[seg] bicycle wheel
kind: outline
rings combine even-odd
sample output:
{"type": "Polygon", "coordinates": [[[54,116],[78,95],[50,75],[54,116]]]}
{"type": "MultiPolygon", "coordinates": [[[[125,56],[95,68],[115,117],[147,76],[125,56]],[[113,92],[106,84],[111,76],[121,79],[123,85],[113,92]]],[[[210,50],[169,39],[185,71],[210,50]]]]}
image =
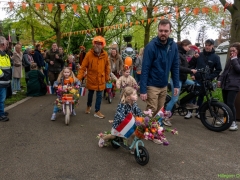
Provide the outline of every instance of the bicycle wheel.
{"type": "Polygon", "coordinates": [[[111,105],[112,99],[112,93],[110,91],[108,94],[108,101],[111,105]]]}
{"type": "Polygon", "coordinates": [[[123,139],[121,137],[117,137],[111,141],[111,144],[114,149],[118,149],[120,146],[116,144],[113,143],[113,141],[120,143],[123,143],[123,139]]]}
{"type": "Polygon", "coordinates": [[[139,157],[137,154],[137,148],[136,148],[134,153],[135,159],[137,163],[143,166],[147,164],[149,161],[149,154],[146,148],[142,146],[140,146],[138,147],[139,157]]]}
{"type": "Polygon", "coordinates": [[[68,125],[69,125],[70,121],[70,108],[69,104],[66,104],[65,107],[66,108],[65,111],[65,124],[68,125]]]}
{"type": "Polygon", "coordinates": [[[209,107],[208,103],[206,101],[202,106],[200,110],[200,118],[203,125],[208,129],[212,131],[219,132],[226,130],[231,126],[233,119],[233,115],[231,110],[226,104],[219,102],[211,102],[211,106],[209,107]],[[211,114],[210,109],[211,107],[212,112],[212,116],[211,114]]]}

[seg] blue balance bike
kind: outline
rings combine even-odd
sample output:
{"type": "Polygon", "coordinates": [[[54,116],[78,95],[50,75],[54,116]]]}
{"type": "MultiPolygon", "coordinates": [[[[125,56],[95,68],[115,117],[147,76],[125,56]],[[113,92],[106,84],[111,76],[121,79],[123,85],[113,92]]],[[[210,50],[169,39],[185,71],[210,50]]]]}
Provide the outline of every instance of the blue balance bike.
{"type": "Polygon", "coordinates": [[[134,156],[137,163],[143,166],[147,164],[149,161],[149,154],[147,150],[144,146],[144,144],[142,140],[135,136],[133,141],[131,145],[129,146],[128,147],[127,142],[125,138],[119,137],[118,136],[110,142],[113,148],[118,149],[120,147],[121,147],[127,150],[133,150],[135,148],[134,152],[134,156]]]}

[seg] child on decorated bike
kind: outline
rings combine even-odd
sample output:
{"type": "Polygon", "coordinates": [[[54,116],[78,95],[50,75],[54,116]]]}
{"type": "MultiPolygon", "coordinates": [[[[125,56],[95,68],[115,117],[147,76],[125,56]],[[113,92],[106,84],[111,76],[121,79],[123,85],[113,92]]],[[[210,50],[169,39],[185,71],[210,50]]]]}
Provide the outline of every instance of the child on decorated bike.
{"type": "MultiPolygon", "coordinates": [[[[53,109],[53,113],[51,119],[53,122],[56,118],[56,114],[59,110],[59,108],[58,106],[60,102],[58,101],[61,101],[62,95],[66,90],[66,92],[70,89],[71,89],[70,92],[74,94],[75,92],[79,97],[78,90],[81,84],[80,83],[80,82],[75,76],[73,72],[69,67],[65,67],[60,73],[58,77],[57,81],[54,82],[53,87],[58,89],[57,92],[58,99],[57,99],[53,109]],[[72,87],[68,89],[67,89],[68,87],[72,87]]],[[[76,113],[73,106],[72,114],[75,115],[76,115],[76,113]]]]}
{"type": "MultiPolygon", "coordinates": [[[[121,100],[119,104],[118,105],[117,110],[115,114],[111,131],[111,134],[109,134],[105,136],[100,138],[98,143],[99,147],[103,147],[106,141],[113,139],[117,136],[118,136],[119,132],[116,131],[116,128],[119,126],[129,113],[132,113],[133,116],[140,116],[142,115],[142,111],[141,110],[138,106],[136,102],[138,98],[138,96],[136,90],[132,87],[126,87],[123,91],[121,95],[121,100]]],[[[132,131],[132,136],[130,137],[134,136],[134,130],[136,129],[131,129],[132,131]]]]}

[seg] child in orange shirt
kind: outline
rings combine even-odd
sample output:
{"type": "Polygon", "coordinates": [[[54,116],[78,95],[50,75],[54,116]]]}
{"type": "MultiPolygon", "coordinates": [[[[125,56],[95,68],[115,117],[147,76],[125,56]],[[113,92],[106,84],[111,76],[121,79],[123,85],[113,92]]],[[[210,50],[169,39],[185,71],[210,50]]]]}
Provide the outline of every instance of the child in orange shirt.
{"type": "MultiPolygon", "coordinates": [[[[75,76],[73,72],[69,67],[65,67],[60,73],[58,77],[57,81],[54,82],[53,87],[58,88],[59,84],[61,86],[67,85],[72,86],[79,86],[80,88],[80,82],[75,76]]],[[[56,114],[59,110],[59,109],[55,103],[54,107],[53,112],[51,119],[53,122],[56,118],[56,114]]],[[[76,115],[76,113],[74,108],[73,106],[72,114],[75,115],[76,115]]],[[[61,98],[61,95],[57,94],[58,98],[61,98]]]]}

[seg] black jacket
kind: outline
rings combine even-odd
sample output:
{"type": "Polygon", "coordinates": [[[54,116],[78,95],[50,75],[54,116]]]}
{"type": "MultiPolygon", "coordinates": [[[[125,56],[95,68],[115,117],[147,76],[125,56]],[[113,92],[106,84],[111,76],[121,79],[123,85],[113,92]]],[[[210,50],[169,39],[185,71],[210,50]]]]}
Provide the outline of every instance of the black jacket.
{"type": "Polygon", "coordinates": [[[221,81],[221,88],[225,90],[230,90],[239,91],[240,89],[240,58],[238,58],[231,60],[232,59],[228,60],[228,61],[222,74],[219,76],[218,81],[221,81]]]}
{"type": "Polygon", "coordinates": [[[41,53],[38,49],[35,49],[34,52],[33,59],[36,64],[37,62],[37,65],[39,69],[43,67],[44,67],[44,59],[41,53]]]}
{"type": "Polygon", "coordinates": [[[192,72],[190,68],[188,68],[188,63],[186,57],[186,50],[185,50],[180,46],[178,46],[179,57],[179,61],[180,67],[179,66],[180,75],[180,79],[183,83],[184,82],[187,80],[187,74],[193,73],[192,72]]]}
{"type": "MultiPolygon", "coordinates": [[[[211,52],[206,52],[204,48],[203,52],[201,52],[198,58],[193,57],[189,63],[189,68],[194,69],[201,69],[206,67],[206,65],[208,65],[210,69],[210,72],[207,76],[206,74],[206,78],[212,80],[218,76],[222,70],[221,61],[220,63],[220,58],[216,53],[215,55],[215,51],[213,48],[211,52]]],[[[197,80],[201,80],[201,76],[200,73],[196,73],[195,75],[195,79],[197,80]]]]}
{"type": "Polygon", "coordinates": [[[59,55],[59,51],[58,50],[54,52],[51,50],[53,49],[49,50],[46,54],[46,61],[48,64],[49,65],[48,68],[49,71],[55,73],[60,73],[62,69],[62,65],[63,61],[62,56],[59,55]],[[54,63],[52,66],[50,63],[50,61],[53,61],[54,63]],[[59,57],[57,60],[56,55],[57,53],[59,56],[59,57]]]}

